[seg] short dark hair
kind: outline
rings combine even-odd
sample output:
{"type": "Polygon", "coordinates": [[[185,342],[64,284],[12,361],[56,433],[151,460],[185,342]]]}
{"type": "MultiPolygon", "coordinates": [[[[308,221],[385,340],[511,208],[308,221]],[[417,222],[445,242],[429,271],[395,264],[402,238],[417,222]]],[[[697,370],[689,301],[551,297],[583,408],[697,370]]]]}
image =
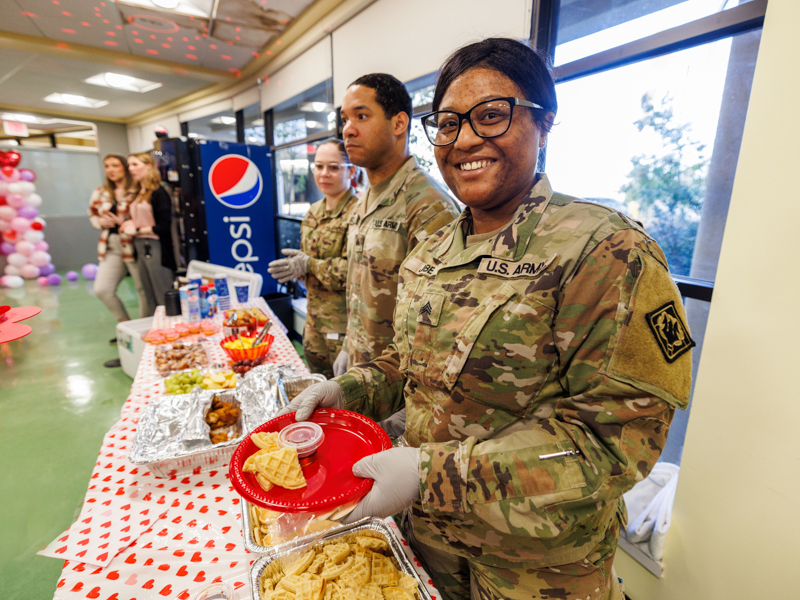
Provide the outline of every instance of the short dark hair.
{"type": "Polygon", "coordinates": [[[409,120],[409,129],[413,114],[413,110],[411,98],[404,84],[393,76],[385,73],[374,73],[358,77],[349,87],[357,85],[368,87],[375,90],[375,99],[382,108],[386,118],[389,119],[401,112],[405,112],[409,120]]]}
{"type": "Polygon", "coordinates": [[[508,38],[488,38],[482,41],[467,45],[455,51],[446,61],[440,71],[435,90],[432,106],[434,111],[438,110],[444,95],[454,80],[467,71],[474,68],[483,68],[496,71],[506,76],[521,89],[526,99],[545,107],[544,111],[531,111],[534,120],[539,128],[549,132],[553,123],[545,117],[547,112],[557,113],[557,102],[554,81],[549,61],[544,54],[524,43],[508,38]]]}

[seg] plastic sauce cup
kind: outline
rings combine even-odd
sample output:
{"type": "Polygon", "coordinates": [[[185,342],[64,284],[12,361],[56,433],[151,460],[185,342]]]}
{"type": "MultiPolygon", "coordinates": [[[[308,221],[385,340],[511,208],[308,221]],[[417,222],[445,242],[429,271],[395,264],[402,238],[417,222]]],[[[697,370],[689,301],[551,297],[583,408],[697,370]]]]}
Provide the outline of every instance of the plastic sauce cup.
{"type": "Polygon", "coordinates": [[[297,451],[301,464],[308,464],[314,460],[316,452],[324,440],[324,433],[322,429],[317,423],[306,421],[291,424],[281,430],[279,437],[279,443],[285,447],[294,447],[297,451]]]}

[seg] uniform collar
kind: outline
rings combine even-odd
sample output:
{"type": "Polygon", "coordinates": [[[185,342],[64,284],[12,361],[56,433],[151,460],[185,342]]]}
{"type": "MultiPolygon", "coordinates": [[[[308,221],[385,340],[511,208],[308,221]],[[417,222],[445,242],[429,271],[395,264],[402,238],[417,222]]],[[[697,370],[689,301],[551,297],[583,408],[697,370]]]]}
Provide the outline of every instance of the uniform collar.
{"type": "Polygon", "coordinates": [[[530,240],[553,194],[548,177],[543,173],[536,173],[536,182],[527,198],[522,202],[505,228],[497,236],[466,249],[466,235],[467,225],[472,218],[470,208],[466,207],[453,227],[449,235],[443,238],[431,252],[432,256],[448,266],[464,265],[480,256],[491,256],[502,260],[519,261],[524,255],[530,240]]]}
{"type": "Polygon", "coordinates": [[[325,205],[325,199],[322,200],[322,214],[321,216],[329,218],[338,218],[344,210],[347,205],[354,196],[354,192],[351,186],[339,200],[333,209],[328,213],[326,212],[325,205]]]}
{"type": "MultiPolygon", "coordinates": [[[[418,164],[416,158],[412,155],[391,177],[389,185],[380,195],[381,200],[370,207],[366,207],[366,202],[364,203],[365,209],[364,217],[375,211],[378,207],[391,205],[395,203],[402,187],[411,171],[418,168],[418,164]]],[[[370,201],[369,189],[365,195],[365,201],[370,201]]]]}

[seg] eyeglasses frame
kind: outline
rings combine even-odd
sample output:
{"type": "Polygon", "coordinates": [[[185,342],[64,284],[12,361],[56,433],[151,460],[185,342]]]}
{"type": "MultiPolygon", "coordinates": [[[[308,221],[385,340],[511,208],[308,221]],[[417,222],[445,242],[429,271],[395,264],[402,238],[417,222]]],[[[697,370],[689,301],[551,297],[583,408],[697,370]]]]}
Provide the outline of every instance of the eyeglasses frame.
{"type": "MultiPolygon", "coordinates": [[[[327,164],[323,164],[319,172],[321,173],[327,171],[333,173],[329,168],[331,164],[335,164],[339,166],[340,169],[352,167],[355,166],[351,163],[329,163],[327,164]]],[[[316,172],[317,168],[315,162],[309,163],[309,167],[312,172],[316,172]]]]}
{"type": "Polygon", "coordinates": [[[500,97],[483,101],[478,103],[472,107],[465,113],[461,113],[451,110],[445,110],[433,111],[419,116],[428,141],[435,147],[442,147],[450,145],[456,142],[459,136],[464,120],[468,121],[475,135],[484,139],[490,139],[504,135],[508,130],[513,119],[514,107],[519,106],[526,107],[538,110],[546,110],[543,106],[521,98],[515,97],[500,97]],[[478,133],[471,119],[471,114],[474,109],[484,104],[502,100],[508,101],[511,108],[507,128],[501,133],[493,135],[485,136],[478,133]],[[455,136],[452,141],[444,144],[437,144],[432,141],[425,125],[425,119],[437,113],[448,113],[458,116],[459,120],[458,129],[455,136]]]}

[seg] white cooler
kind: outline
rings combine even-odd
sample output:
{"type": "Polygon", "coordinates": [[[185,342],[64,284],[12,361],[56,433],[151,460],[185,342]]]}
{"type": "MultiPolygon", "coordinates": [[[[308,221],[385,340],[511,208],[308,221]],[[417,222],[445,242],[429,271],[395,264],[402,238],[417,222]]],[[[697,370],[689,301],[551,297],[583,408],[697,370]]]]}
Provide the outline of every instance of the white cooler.
{"type": "Polygon", "coordinates": [[[152,327],[153,321],[153,317],[147,317],[118,323],[116,329],[117,346],[123,372],[134,379],[146,344],[141,338],[152,327]]]}

